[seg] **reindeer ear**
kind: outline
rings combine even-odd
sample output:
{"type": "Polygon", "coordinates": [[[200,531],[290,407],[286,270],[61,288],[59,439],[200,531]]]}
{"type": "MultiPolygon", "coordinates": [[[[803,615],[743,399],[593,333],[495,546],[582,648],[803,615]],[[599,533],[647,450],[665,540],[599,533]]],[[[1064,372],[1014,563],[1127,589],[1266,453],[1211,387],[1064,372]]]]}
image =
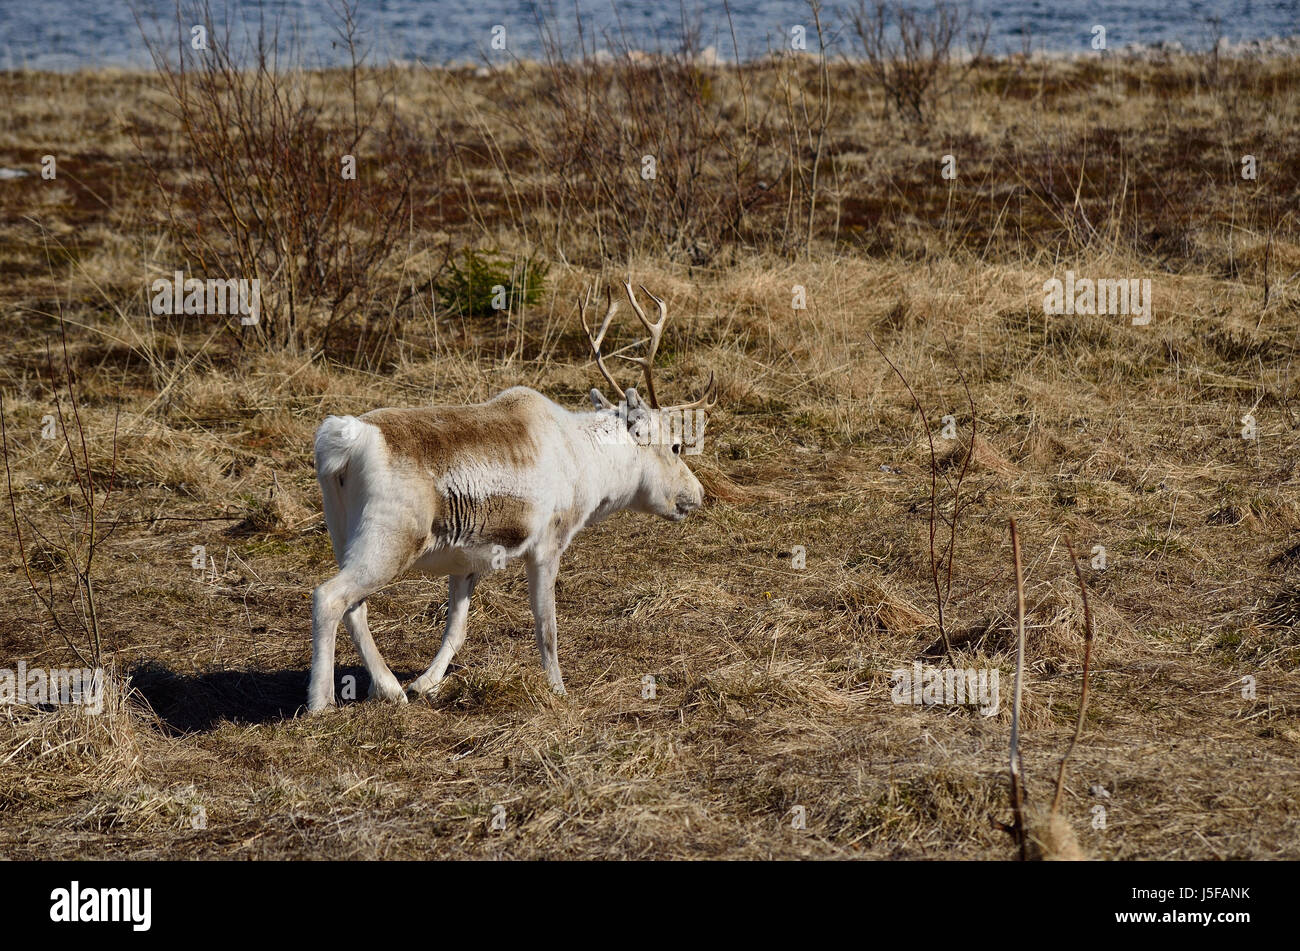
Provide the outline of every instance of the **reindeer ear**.
{"type": "Polygon", "coordinates": [[[650,412],[635,389],[630,387],[625,391],[626,409],[626,423],[629,433],[638,444],[644,445],[648,439],[651,426],[651,419],[650,412]]]}
{"type": "Polygon", "coordinates": [[[597,409],[613,409],[614,405],[605,397],[598,388],[592,388],[589,393],[589,397],[593,405],[597,409]]]}

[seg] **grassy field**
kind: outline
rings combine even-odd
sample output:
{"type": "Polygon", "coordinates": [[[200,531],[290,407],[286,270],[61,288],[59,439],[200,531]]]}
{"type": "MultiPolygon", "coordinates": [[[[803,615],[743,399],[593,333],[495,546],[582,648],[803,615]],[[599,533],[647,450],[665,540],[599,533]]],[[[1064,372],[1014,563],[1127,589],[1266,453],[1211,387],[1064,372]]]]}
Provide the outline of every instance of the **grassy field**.
{"type": "MultiPolygon", "coordinates": [[[[278,232],[241,213],[235,228],[195,156],[194,126],[156,74],[0,74],[0,164],[32,173],[0,182],[0,369],[13,506],[0,533],[0,665],[63,666],[73,659],[25,578],[14,518],[35,580],[79,645],[85,605],[53,540],[78,535],[80,439],[41,438],[47,415],[71,412],[62,332],[92,473],[104,500],[91,576],[104,660],[122,687],[102,713],[0,706],[0,855],[7,857],[1012,858],[1007,765],[1016,634],[1009,519],[1020,526],[1027,603],[1022,748],[1031,808],[1046,804],[1079,708],[1084,618],[1065,539],[1081,553],[1096,632],[1086,724],[1068,768],[1061,816],[1091,858],[1300,859],[1300,641],[1300,336],[1300,72],[1295,61],[1109,58],[981,61],[917,121],[896,114],[871,79],[847,64],[781,61],[742,77],[723,65],[620,79],[617,64],[593,72],[616,117],[583,114],[576,75],[526,64],[498,70],[396,70],[370,75],[357,112],[343,72],[302,78],[322,121],[282,149],[358,154],[356,193],[324,217],[368,256],[347,295],[301,282],[292,326],[285,274],[310,269],[296,245],[253,249],[268,304],[261,328],[210,316],[151,316],[149,282],[175,272],[246,278],[231,232],[301,235],[318,193],[278,232]],[[597,380],[573,306],[586,286],[630,278],[669,301],[662,387],[684,400],[714,368],[722,395],[693,466],[710,496],[703,510],[679,525],[624,514],[581,535],[566,555],[558,586],[560,658],[570,696],[551,696],[537,660],[522,567],[485,577],[472,601],[469,638],[436,700],[401,707],[362,701],[304,718],[311,589],[333,571],[309,447],[322,417],[380,407],[473,402],[522,383],[576,409],[597,380]],[[469,248],[544,272],[533,299],[498,313],[432,303],[469,248]],[[999,670],[1000,711],[892,703],[891,673],[915,663],[999,670]],[[1072,270],[1078,277],[1151,280],[1151,323],[1120,315],[1044,316],[1043,283],[1072,270]],[[941,555],[964,467],[942,651],[930,554],[932,491],[941,555]],[[936,459],[911,398],[872,340],[906,377],[927,417],[936,459]],[[697,111],[653,112],[672,87],[697,111]],[[350,140],[358,111],[377,117],[375,130],[350,140]],[[658,178],[643,178],[642,152],[658,156],[658,178]],[[57,178],[40,177],[45,154],[57,157],[57,178]]],[[[445,584],[408,578],[369,600],[371,624],[386,659],[405,682],[432,660],[445,614],[445,584]]],[[[273,151],[248,155],[236,184],[316,180],[249,176],[273,151]]],[[[368,678],[342,635],[340,673],[368,678]]]]}

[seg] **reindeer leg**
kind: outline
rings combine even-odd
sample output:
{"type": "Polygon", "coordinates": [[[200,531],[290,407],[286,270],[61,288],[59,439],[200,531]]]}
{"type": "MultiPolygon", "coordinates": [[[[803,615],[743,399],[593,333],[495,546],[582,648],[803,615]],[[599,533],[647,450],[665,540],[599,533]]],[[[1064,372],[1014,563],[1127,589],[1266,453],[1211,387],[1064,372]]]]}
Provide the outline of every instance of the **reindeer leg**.
{"type": "Polygon", "coordinates": [[[526,561],[531,605],[535,621],[535,636],[543,668],[554,692],[562,696],[566,693],[558,661],[557,642],[557,625],[554,598],[554,587],[559,565],[560,557],[558,552],[549,552],[541,555],[531,554],[526,561]]]}
{"type": "Polygon", "coordinates": [[[379,652],[368,627],[367,603],[363,600],[352,606],[344,615],[343,622],[371,678],[369,697],[404,704],[407,700],[399,682],[379,652]]]}
{"type": "MultiPolygon", "coordinates": [[[[313,652],[307,706],[308,712],[317,713],[335,703],[335,639],[339,623],[369,596],[383,587],[407,566],[402,561],[378,556],[373,548],[360,550],[339,573],[317,587],[313,592],[312,615],[313,652]]],[[[364,643],[359,640],[357,645],[374,679],[373,661],[388,671],[365,627],[364,643]]],[[[362,605],[361,626],[365,624],[365,613],[362,605]]]]}
{"type": "Polygon", "coordinates": [[[465,575],[452,575],[448,577],[448,605],[446,622],[440,648],[429,668],[406,688],[406,695],[413,700],[429,693],[436,689],[445,676],[446,670],[457,651],[462,647],[467,633],[467,619],[470,599],[479,577],[478,573],[465,575]]]}

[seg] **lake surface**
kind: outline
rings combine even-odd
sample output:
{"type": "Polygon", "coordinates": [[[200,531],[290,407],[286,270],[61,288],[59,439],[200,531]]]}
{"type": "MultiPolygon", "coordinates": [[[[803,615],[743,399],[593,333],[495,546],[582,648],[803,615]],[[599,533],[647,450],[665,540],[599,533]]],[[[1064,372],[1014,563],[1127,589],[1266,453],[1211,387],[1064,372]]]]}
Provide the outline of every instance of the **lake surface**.
{"type": "MultiPolygon", "coordinates": [[[[699,31],[701,47],[714,46],[724,58],[749,57],[789,44],[791,26],[812,27],[806,4],[784,0],[731,0],[731,27],[722,2],[652,2],[648,0],[581,0],[542,5],[524,0],[362,0],[359,18],[372,61],[403,60],[437,63],[500,61],[508,57],[535,58],[540,52],[538,21],[540,14],[567,43],[576,39],[575,7],[597,48],[609,45],[602,38],[622,33],[628,46],[649,50],[678,48],[683,18],[699,31]],[[492,49],[493,27],[504,26],[506,51],[492,49]]],[[[1210,20],[1219,20],[1217,34],[1235,42],[1300,34],[1300,0],[1000,0],[974,0],[970,7],[990,22],[989,52],[1015,52],[1026,47],[1056,53],[1088,50],[1094,24],[1105,25],[1108,48],[1174,42],[1198,48],[1209,46],[1210,20]]],[[[173,0],[0,0],[0,69],[33,68],[63,70],[104,66],[144,66],[151,62],[133,9],[150,32],[177,41],[173,0]]],[[[343,62],[329,0],[212,0],[216,20],[234,23],[237,32],[256,26],[260,15],[267,23],[279,22],[282,36],[293,35],[311,66],[343,62]]],[[[844,16],[856,3],[831,3],[824,14],[829,26],[841,34],[835,49],[853,54],[844,16]]],[[[912,0],[908,5],[926,9],[933,5],[912,0]]]]}

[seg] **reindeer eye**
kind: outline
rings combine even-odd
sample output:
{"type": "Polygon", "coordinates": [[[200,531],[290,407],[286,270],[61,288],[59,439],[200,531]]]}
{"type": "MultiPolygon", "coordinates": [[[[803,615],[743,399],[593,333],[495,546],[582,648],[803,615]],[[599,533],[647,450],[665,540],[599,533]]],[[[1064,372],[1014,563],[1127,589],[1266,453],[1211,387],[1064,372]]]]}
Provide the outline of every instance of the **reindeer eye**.
{"type": "Polygon", "coordinates": [[[681,443],[675,443],[671,445],[671,450],[674,455],[680,455],[681,447],[681,443]]]}

